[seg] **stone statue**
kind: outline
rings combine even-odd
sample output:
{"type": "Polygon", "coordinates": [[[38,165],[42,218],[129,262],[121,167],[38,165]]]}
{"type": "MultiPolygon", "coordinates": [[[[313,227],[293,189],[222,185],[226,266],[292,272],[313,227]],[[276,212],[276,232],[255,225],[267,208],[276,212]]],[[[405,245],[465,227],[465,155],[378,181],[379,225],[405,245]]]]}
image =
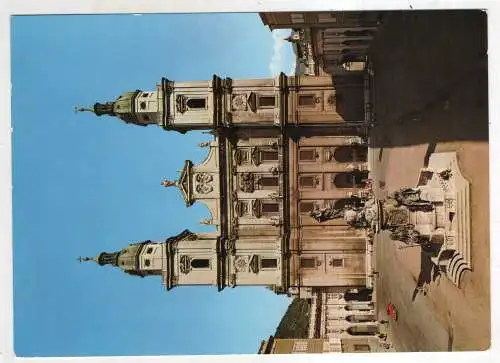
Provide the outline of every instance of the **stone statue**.
{"type": "Polygon", "coordinates": [[[164,180],[161,184],[162,186],[167,187],[176,186],[177,184],[177,182],[175,181],[164,180]]]}
{"type": "Polygon", "coordinates": [[[324,208],[316,208],[308,214],[319,222],[323,222],[329,220],[340,218],[344,218],[344,210],[342,209],[336,209],[332,207],[328,207],[324,208]]]}

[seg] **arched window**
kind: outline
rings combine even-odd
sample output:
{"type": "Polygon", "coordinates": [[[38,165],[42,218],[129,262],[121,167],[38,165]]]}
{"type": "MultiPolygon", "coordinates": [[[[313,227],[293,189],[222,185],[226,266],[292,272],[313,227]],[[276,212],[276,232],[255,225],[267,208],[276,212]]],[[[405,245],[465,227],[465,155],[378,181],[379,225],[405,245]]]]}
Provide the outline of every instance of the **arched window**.
{"type": "Polygon", "coordinates": [[[349,327],[346,331],[351,335],[376,335],[378,332],[378,328],[375,326],[351,326],[353,327],[349,327]]]}
{"type": "Polygon", "coordinates": [[[206,99],[204,98],[191,98],[187,100],[187,104],[186,104],[189,109],[205,109],[206,107],[206,99]]]}
{"type": "Polygon", "coordinates": [[[193,259],[191,262],[191,266],[193,269],[196,268],[209,268],[210,266],[210,264],[209,259],[193,259]]]}
{"type": "Polygon", "coordinates": [[[148,267],[149,266],[151,265],[151,261],[149,259],[145,259],[144,264],[144,265],[148,267]]]}
{"type": "Polygon", "coordinates": [[[336,174],[333,180],[333,184],[338,188],[358,188],[363,186],[362,181],[368,177],[368,173],[364,171],[357,171],[353,172],[343,172],[336,174]]]}
{"type": "Polygon", "coordinates": [[[368,149],[366,146],[357,145],[353,145],[349,146],[346,145],[335,148],[334,155],[334,159],[338,162],[342,163],[353,162],[363,162],[367,161],[367,157],[368,149]]]}
{"type": "Polygon", "coordinates": [[[346,320],[353,323],[368,322],[372,322],[376,320],[375,317],[375,316],[368,314],[364,315],[350,315],[346,317],[346,320]]]}

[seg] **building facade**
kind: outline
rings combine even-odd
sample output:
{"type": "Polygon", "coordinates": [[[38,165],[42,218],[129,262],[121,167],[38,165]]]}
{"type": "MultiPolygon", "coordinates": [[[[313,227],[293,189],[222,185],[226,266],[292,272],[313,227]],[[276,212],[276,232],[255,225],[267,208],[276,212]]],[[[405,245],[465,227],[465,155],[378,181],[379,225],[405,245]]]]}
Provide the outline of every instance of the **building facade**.
{"type": "Polygon", "coordinates": [[[301,33],[304,42],[309,42],[314,58],[307,63],[314,63],[316,75],[329,74],[337,74],[349,71],[358,71],[362,69],[368,55],[371,42],[376,33],[377,28],[382,21],[383,13],[379,12],[360,12],[353,11],[349,12],[268,12],[260,13],[261,20],[270,30],[283,29],[292,29],[301,33]]]}
{"type": "Polygon", "coordinates": [[[167,289],[185,285],[216,285],[220,291],[226,287],[250,285],[274,286],[275,292],[299,295],[305,289],[333,286],[344,288],[366,286],[371,275],[367,254],[368,244],[364,229],[351,228],[342,217],[321,219],[322,211],[359,202],[364,196],[363,182],[368,176],[365,111],[363,101],[354,99],[345,90],[363,88],[362,79],[349,75],[339,76],[335,81],[329,76],[288,77],[282,74],[277,78],[238,80],[214,76],[208,81],[173,82],[164,77],[154,90],[128,92],[110,102],[79,110],[92,112],[99,116],[114,116],[129,124],[141,126],[157,125],[166,130],[184,133],[193,130],[210,130],[214,140],[201,144],[207,151],[206,159],[198,165],[186,161],[179,180],[162,182],[165,187],[177,186],[189,207],[196,202],[204,203],[212,215],[202,223],[215,225],[217,231],[210,233],[198,233],[185,230],[165,241],[146,241],[131,245],[118,252],[102,253],[96,257],[81,260],[95,260],[99,265],[114,265],[133,275],[160,275],[167,289]]]}

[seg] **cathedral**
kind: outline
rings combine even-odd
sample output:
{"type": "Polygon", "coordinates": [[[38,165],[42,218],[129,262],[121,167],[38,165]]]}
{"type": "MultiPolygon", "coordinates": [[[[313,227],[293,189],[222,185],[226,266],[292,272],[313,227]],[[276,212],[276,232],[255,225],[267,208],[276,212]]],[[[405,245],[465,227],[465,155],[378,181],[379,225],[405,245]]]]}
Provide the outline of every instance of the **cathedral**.
{"type": "Polygon", "coordinates": [[[364,228],[355,228],[334,211],[359,203],[365,198],[365,185],[369,169],[364,94],[364,71],[351,71],[336,75],[287,76],[282,73],[277,78],[236,80],[216,76],[204,81],[174,81],[162,78],[155,90],[126,92],[113,102],[97,103],[92,107],[78,110],[91,112],[100,117],[115,117],[128,124],[147,126],[156,125],[167,131],[183,134],[192,130],[207,130],[214,139],[199,146],[206,148],[206,160],[197,165],[187,159],[178,180],[161,182],[162,187],[178,187],[188,207],[197,202],[205,204],[211,215],[204,223],[215,226],[215,232],[203,233],[185,230],[162,241],[144,241],[127,246],[117,252],[104,252],[93,258],[80,259],[114,266],[129,274],[144,277],[150,275],[160,276],[166,290],[187,285],[214,285],[218,290],[251,285],[271,287],[275,292],[306,298],[315,289],[333,293],[371,285],[370,245],[364,228]]]}

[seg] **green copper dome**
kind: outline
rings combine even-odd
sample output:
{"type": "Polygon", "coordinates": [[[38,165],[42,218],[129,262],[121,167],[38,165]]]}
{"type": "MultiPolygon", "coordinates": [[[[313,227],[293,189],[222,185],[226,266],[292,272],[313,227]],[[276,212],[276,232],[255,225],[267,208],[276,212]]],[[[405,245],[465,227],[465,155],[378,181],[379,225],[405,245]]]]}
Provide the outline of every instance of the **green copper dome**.
{"type": "Polygon", "coordinates": [[[98,116],[106,115],[111,116],[115,116],[119,118],[128,123],[133,123],[141,125],[138,120],[135,114],[136,111],[135,106],[135,100],[138,95],[141,91],[137,90],[133,92],[127,92],[118,97],[114,102],[100,103],[95,103],[92,109],[84,108],[77,108],[76,111],[90,111],[94,113],[98,116]]]}

